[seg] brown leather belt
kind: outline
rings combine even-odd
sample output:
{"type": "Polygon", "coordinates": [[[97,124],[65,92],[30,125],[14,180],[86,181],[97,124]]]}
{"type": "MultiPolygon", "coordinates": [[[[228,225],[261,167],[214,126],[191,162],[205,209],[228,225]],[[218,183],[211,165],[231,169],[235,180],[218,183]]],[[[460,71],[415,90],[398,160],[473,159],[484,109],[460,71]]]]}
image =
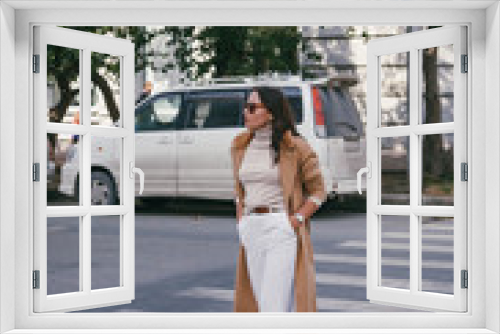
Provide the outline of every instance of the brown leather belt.
{"type": "Polygon", "coordinates": [[[248,212],[251,213],[263,213],[276,212],[280,212],[284,210],[281,208],[266,206],[258,206],[253,208],[248,212]]]}

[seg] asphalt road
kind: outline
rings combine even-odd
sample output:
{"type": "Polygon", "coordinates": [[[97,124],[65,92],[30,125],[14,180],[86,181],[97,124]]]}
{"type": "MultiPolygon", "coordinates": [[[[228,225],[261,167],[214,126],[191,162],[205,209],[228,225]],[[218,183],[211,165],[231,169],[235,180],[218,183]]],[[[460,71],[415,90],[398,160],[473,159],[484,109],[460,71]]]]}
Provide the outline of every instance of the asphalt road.
{"type": "MultiPolygon", "coordinates": [[[[227,202],[185,200],[173,201],[159,199],[148,203],[139,203],[136,207],[135,300],[129,304],[73,312],[232,312],[233,291],[239,242],[233,203],[227,202]]],[[[335,202],[326,203],[312,218],[312,237],[316,267],[318,312],[424,312],[417,310],[374,304],[366,300],[366,218],[362,202],[351,201],[342,205],[335,202]]],[[[54,218],[48,223],[49,293],[59,293],[78,290],[78,224],[61,224],[65,218],[54,218]]],[[[427,266],[423,272],[424,288],[428,291],[451,293],[453,285],[453,231],[450,222],[440,221],[425,235],[423,261],[427,266]]],[[[119,284],[119,261],[118,216],[93,217],[92,236],[92,289],[115,286],[119,284]]],[[[385,216],[383,222],[382,278],[384,286],[409,288],[409,269],[408,226],[397,216],[385,216]]]]}

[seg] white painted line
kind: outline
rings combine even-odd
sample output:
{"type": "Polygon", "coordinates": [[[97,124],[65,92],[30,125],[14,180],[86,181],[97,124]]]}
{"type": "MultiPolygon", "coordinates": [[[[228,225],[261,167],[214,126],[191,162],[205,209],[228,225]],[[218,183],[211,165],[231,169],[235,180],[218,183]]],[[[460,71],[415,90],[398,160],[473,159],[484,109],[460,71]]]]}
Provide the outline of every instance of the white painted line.
{"type": "MultiPolygon", "coordinates": [[[[366,276],[347,275],[339,273],[318,273],[316,276],[316,281],[318,284],[331,285],[337,285],[361,287],[366,288],[366,276]]],[[[452,282],[447,283],[439,282],[428,280],[423,280],[422,285],[427,288],[432,285],[433,291],[447,291],[452,290],[452,282]]],[[[409,279],[399,279],[383,277],[383,286],[390,287],[400,287],[409,286],[409,279]]]]}
{"type": "MultiPolygon", "coordinates": [[[[450,241],[448,240],[453,240],[453,235],[451,234],[429,234],[425,233],[421,236],[424,241],[427,239],[438,239],[445,240],[450,241]]],[[[382,233],[382,238],[405,238],[409,239],[409,233],[407,232],[386,232],[382,233]]],[[[423,232],[427,232],[429,231],[425,231],[423,232]]]]}
{"type": "Polygon", "coordinates": [[[217,300],[226,301],[233,301],[234,295],[234,290],[222,289],[210,288],[198,287],[180,291],[175,294],[177,296],[189,297],[200,298],[209,298],[217,300]]]}
{"type": "MultiPolygon", "coordinates": [[[[366,257],[361,256],[349,255],[340,255],[320,254],[316,253],[314,256],[314,261],[321,263],[336,263],[355,264],[359,264],[366,265],[366,257]]],[[[448,261],[443,261],[425,260],[423,264],[424,270],[428,268],[445,269],[453,269],[453,263],[448,261]]],[[[386,258],[382,258],[382,265],[387,266],[398,266],[409,267],[409,260],[398,259],[394,258],[386,258]]]]}
{"type": "MultiPolygon", "coordinates": [[[[453,253],[453,245],[446,246],[434,245],[423,245],[423,251],[429,252],[446,253],[453,253]]],[[[391,250],[409,250],[409,243],[383,243],[382,248],[384,250],[390,249],[391,250]]],[[[351,241],[346,241],[340,244],[340,246],[345,247],[362,249],[366,249],[366,241],[350,240],[351,241]]]]}

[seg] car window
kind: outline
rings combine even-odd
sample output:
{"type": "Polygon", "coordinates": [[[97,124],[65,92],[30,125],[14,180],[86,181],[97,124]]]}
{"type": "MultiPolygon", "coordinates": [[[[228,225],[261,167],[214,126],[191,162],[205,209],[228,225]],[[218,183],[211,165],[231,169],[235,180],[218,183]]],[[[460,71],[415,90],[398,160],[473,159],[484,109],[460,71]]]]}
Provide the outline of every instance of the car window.
{"type": "Polygon", "coordinates": [[[301,124],[303,120],[303,108],[302,89],[299,87],[281,87],[282,92],[288,100],[295,116],[295,120],[296,124],[301,124]]]}
{"type": "Polygon", "coordinates": [[[326,133],[327,137],[339,137],[356,134],[360,136],[363,134],[363,129],[361,120],[355,104],[348,92],[345,88],[335,87],[329,89],[325,86],[319,86],[319,89],[322,102],[324,106],[325,116],[326,133]]]}
{"type": "Polygon", "coordinates": [[[181,109],[182,95],[170,93],[157,96],[150,99],[144,103],[137,109],[135,122],[136,126],[136,131],[147,131],[170,130],[175,130],[179,117],[179,113],[181,109]]]}
{"type": "Polygon", "coordinates": [[[186,103],[187,117],[185,127],[187,129],[231,128],[242,126],[242,119],[243,107],[245,99],[245,95],[244,91],[233,91],[213,91],[193,92],[186,94],[185,103],[186,103]]]}
{"type": "MultiPolygon", "coordinates": [[[[295,116],[295,120],[296,124],[301,124],[303,121],[303,107],[302,90],[300,87],[291,86],[287,87],[278,87],[283,93],[287,99],[291,107],[292,112],[295,116]]],[[[251,88],[247,92],[247,96],[250,94],[251,88]]]]}

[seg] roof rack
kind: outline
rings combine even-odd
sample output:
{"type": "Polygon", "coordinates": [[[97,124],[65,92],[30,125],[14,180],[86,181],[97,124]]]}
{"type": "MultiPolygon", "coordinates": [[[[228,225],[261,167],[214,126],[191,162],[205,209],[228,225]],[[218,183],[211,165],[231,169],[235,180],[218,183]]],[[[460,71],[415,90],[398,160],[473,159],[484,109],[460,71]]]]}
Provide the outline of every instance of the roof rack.
{"type": "Polygon", "coordinates": [[[298,81],[328,84],[328,86],[333,87],[352,86],[357,84],[360,80],[358,76],[353,74],[339,74],[334,76],[332,75],[326,77],[314,78],[304,78],[300,75],[293,75],[289,72],[285,74],[276,72],[268,72],[257,75],[246,75],[211,78],[202,78],[195,80],[181,82],[177,85],[190,86],[204,86],[220,84],[249,83],[269,82],[284,81],[298,81]]]}
{"type": "Polygon", "coordinates": [[[215,84],[232,83],[254,83],[258,82],[279,81],[301,81],[302,79],[301,75],[292,75],[290,72],[286,74],[275,72],[270,73],[265,73],[257,75],[245,75],[225,77],[211,78],[201,78],[197,80],[189,81],[185,82],[184,85],[189,86],[203,86],[215,84]]]}

